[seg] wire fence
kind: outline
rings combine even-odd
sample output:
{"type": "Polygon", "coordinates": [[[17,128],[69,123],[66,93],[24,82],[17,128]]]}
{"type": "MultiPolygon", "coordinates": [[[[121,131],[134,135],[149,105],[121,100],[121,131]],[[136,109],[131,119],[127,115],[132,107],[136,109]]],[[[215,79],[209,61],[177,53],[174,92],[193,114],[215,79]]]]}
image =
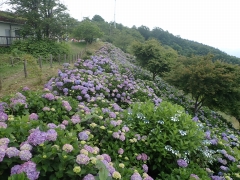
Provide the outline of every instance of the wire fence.
{"type": "MultiPolygon", "coordinates": [[[[84,55],[85,51],[86,50],[84,50],[77,54],[60,54],[53,56],[52,54],[48,55],[50,56],[44,57],[39,56],[39,58],[37,58],[37,62],[35,62],[34,66],[29,62],[25,59],[21,59],[20,57],[10,57],[9,63],[7,63],[1,64],[0,70],[1,69],[8,69],[10,70],[11,68],[18,67],[17,70],[18,72],[19,70],[23,72],[25,78],[27,78],[29,75],[29,68],[31,65],[34,72],[34,67],[36,70],[36,66],[39,66],[40,70],[47,67],[53,68],[54,66],[59,67],[60,65],[64,65],[64,63],[72,64],[74,63],[84,55]]],[[[4,79],[7,79],[6,78],[1,72],[0,75],[0,91],[3,89],[4,79]]]]}

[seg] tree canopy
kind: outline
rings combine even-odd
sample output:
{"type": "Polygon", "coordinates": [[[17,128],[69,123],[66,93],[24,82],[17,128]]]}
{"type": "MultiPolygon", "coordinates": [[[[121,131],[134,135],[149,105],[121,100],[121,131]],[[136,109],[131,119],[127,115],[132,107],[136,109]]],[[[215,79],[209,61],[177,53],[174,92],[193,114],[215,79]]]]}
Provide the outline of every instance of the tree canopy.
{"type": "Polygon", "coordinates": [[[94,15],[92,19],[92,21],[101,22],[105,22],[105,20],[99,15],[94,15]]]}
{"type": "Polygon", "coordinates": [[[98,26],[94,23],[88,20],[86,20],[82,21],[79,25],[80,26],[77,26],[73,32],[74,37],[80,39],[84,39],[86,42],[91,44],[92,43],[94,39],[99,38],[104,35],[103,34],[103,33],[98,26]]]}
{"type": "Polygon", "coordinates": [[[165,72],[169,71],[171,65],[173,61],[177,56],[177,53],[172,48],[168,47],[168,48],[161,46],[161,45],[158,40],[152,39],[150,40],[143,42],[145,43],[134,42],[132,45],[132,51],[137,58],[137,59],[142,67],[144,67],[149,70],[152,74],[152,75],[153,81],[157,75],[161,75],[165,72]]]}
{"type": "Polygon", "coordinates": [[[72,19],[68,13],[66,13],[67,8],[66,7],[66,6],[61,3],[60,0],[39,0],[35,1],[23,0],[9,0],[9,4],[12,5],[13,10],[22,17],[28,19],[23,27],[22,32],[23,37],[24,36],[32,36],[38,38],[36,39],[49,38],[53,38],[60,37],[66,33],[67,31],[67,27],[71,22],[72,24],[72,19]]]}
{"type": "Polygon", "coordinates": [[[201,56],[185,57],[178,59],[178,62],[167,75],[165,79],[172,84],[182,90],[187,94],[191,94],[193,99],[195,99],[194,113],[196,114],[202,106],[206,106],[220,110],[222,110],[236,116],[239,116],[239,112],[240,106],[239,107],[240,93],[239,91],[240,87],[239,81],[240,79],[240,71],[239,66],[230,64],[224,63],[220,61],[213,62],[212,60],[213,56],[209,54],[210,55],[205,56],[201,56]]]}

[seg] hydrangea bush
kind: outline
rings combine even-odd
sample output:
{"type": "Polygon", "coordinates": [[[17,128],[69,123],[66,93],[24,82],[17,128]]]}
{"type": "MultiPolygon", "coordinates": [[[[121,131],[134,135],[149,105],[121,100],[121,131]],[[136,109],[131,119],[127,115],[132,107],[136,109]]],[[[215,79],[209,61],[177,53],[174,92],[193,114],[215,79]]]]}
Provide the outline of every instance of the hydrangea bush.
{"type": "Polygon", "coordinates": [[[240,178],[239,172],[240,168],[239,131],[234,129],[215,112],[205,108],[195,117],[191,116],[191,110],[192,102],[178,90],[164,82],[161,78],[157,78],[155,82],[150,81],[151,74],[147,71],[140,68],[134,64],[134,58],[124,53],[110,44],[105,44],[95,55],[88,59],[84,60],[79,59],[72,70],[67,65],[54,77],[49,80],[42,91],[32,91],[25,87],[19,92],[14,95],[4,97],[0,103],[0,179],[33,179],[77,179],[90,180],[123,179],[140,180],[163,179],[183,180],[196,179],[236,179],[240,178]],[[185,109],[179,106],[171,103],[176,103],[185,107],[185,109]]]}

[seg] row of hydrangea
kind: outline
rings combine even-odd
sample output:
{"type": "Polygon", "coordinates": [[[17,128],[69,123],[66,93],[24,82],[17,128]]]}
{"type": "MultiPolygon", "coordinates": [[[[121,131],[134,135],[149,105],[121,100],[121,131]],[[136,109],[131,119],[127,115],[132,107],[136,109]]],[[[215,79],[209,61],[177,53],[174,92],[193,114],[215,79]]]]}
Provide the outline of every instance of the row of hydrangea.
{"type": "MultiPolygon", "coordinates": [[[[33,92],[26,88],[21,92],[6,98],[0,105],[0,176],[6,178],[11,170],[11,176],[23,173],[30,179],[63,178],[74,178],[78,177],[85,180],[110,177],[114,179],[149,180],[156,178],[169,179],[179,176],[183,179],[233,179],[239,178],[240,161],[239,152],[239,132],[226,124],[217,113],[208,111],[208,109],[200,111],[199,115],[193,118],[193,127],[198,127],[198,132],[205,132],[205,137],[202,138],[202,143],[195,152],[186,151],[186,155],[179,151],[183,146],[176,145],[170,140],[163,145],[163,149],[155,150],[152,144],[151,137],[164,141],[164,129],[156,135],[154,129],[148,134],[144,126],[152,125],[150,120],[144,117],[155,113],[147,114],[142,114],[136,110],[136,117],[129,115],[130,110],[136,102],[145,102],[149,100],[156,106],[151,110],[161,109],[162,99],[173,101],[182,105],[187,108],[192,106],[192,101],[183,96],[182,93],[170,86],[158,77],[156,82],[150,82],[150,73],[130,63],[135,60],[121,51],[110,44],[106,44],[90,59],[84,61],[80,59],[75,63],[73,69],[66,67],[58,72],[58,76],[53,78],[46,84],[43,92],[33,92]],[[162,172],[153,164],[154,160],[166,156],[173,160],[163,168],[167,172],[162,172]],[[167,154],[154,156],[160,150],[167,154]],[[137,121],[131,122],[134,117],[137,121]],[[127,117],[123,114],[127,112],[127,117]]],[[[176,131],[179,140],[189,136],[190,130],[178,123],[179,119],[185,117],[184,113],[174,112],[176,114],[164,120],[164,113],[157,122],[157,127],[162,128],[170,122],[169,126],[182,127],[176,131]]],[[[170,134],[174,132],[165,132],[170,134]]]]}

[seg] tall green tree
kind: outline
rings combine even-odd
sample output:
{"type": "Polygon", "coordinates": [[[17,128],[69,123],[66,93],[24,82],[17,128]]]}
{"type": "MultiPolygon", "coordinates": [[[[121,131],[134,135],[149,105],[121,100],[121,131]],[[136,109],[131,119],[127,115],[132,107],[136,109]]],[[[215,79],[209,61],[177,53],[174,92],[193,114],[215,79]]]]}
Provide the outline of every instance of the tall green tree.
{"type": "Polygon", "coordinates": [[[32,36],[38,38],[36,39],[49,38],[53,38],[60,37],[64,34],[66,33],[68,24],[70,19],[71,19],[69,15],[66,11],[67,10],[66,6],[61,3],[60,0],[9,0],[9,4],[13,7],[11,8],[22,17],[27,19],[26,24],[23,26],[22,33],[25,36],[32,36]]]}
{"type": "Polygon", "coordinates": [[[192,97],[195,101],[194,108],[193,110],[195,114],[199,111],[202,106],[206,106],[234,114],[238,116],[239,112],[235,112],[236,109],[240,109],[239,103],[240,99],[240,70],[239,66],[225,63],[218,61],[214,62],[212,61],[213,55],[208,55],[206,56],[201,56],[185,57],[178,60],[178,62],[167,75],[165,79],[172,84],[182,90],[187,94],[191,94],[192,97]],[[235,108],[232,107],[235,106],[235,108]]]}
{"type": "Polygon", "coordinates": [[[171,65],[173,62],[177,57],[177,52],[173,50],[173,49],[169,47],[165,47],[161,46],[160,42],[154,39],[152,39],[142,43],[138,42],[134,42],[131,47],[132,51],[137,58],[137,59],[142,67],[144,67],[149,70],[152,74],[153,81],[157,75],[162,75],[166,72],[171,70],[170,69],[171,65]]]}
{"type": "Polygon", "coordinates": [[[92,19],[92,21],[101,22],[105,22],[105,20],[99,15],[94,15],[92,19]]]}
{"type": "Polygon", "coordinates": [[[84,39],[86,42],[91,44],[92,43],[94,39],[99,38],[103,36],[103,33],[98,26],[94,23],[88,20],[86,20],[82,21],[79,25],[80,26],[77,26],[73,32],[74,37],[80,39],[84,39]]]}
{"type": "Polygon", "coordinates": [[[137,29],[140,33],[145,39],[146,40],[150,37],[151,33],[150,29],[148,27],[141,25],[143,26],[138,27],[137,29]]]}

